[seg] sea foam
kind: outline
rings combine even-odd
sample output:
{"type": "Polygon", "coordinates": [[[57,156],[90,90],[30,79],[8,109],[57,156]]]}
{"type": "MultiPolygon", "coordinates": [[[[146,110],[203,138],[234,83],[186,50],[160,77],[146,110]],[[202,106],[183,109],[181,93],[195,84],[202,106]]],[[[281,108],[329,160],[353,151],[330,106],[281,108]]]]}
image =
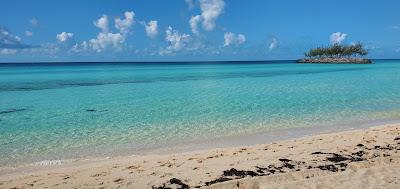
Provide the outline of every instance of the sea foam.
{"type": "Polygon", "coordinates": [[[62,160],[44,160],[42,161],[33,163],[34,166],[52,166],[57,165],[61,165],[65,162],[62,160]]]}

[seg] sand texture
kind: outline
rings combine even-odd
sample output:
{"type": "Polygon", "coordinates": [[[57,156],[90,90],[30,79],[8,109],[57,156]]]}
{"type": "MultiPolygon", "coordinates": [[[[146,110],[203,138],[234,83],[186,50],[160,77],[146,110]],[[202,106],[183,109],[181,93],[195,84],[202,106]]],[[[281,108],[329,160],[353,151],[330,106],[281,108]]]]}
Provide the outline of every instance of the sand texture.
{"type": "Polygon", "coordinates": [[[400,188],[400,125],[386,125],[366,129],[327,134],[323,134],[260,145],[216,149],[165,155],[151,155],[120,157],[101,160],[83,160],[60,165],[44,166],[36,166],[28,168],[19,168],[10,173],[1,173],[0,178],[0,188],[140,188],[242,188],[334,188],[400,188]]]}

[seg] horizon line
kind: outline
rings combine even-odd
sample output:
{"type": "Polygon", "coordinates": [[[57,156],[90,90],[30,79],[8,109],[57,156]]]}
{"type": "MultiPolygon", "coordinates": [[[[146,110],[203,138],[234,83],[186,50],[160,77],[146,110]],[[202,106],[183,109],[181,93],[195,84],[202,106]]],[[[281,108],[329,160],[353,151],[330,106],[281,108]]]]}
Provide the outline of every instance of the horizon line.
{"type": "MultiPolygon", "coordinates": [[[[79,63],[89,64],[100,63],[228,63],[249,62],[273,62],[275,61],[279,62],[286,61],[295,61],[298,59],[280,59],[278,60],[210,60],[200,61],[202,60],[196,61],[198,60],[194,61],[193,60],[189,61],[182,60],[176,61],[47,61],[17,62],[0,62],[0,64],[58,64],[79,63]]],[[[399,60],[400,58],[385,58],[381,59],[377,58],[379,59],[370,59],[373,60],[399,60]]]]}

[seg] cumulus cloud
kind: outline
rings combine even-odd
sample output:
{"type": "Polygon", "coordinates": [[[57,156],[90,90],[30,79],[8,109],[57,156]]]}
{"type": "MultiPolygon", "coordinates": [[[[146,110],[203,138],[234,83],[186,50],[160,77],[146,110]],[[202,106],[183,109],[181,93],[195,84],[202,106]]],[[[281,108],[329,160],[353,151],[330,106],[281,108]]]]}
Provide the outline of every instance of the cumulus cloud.
{"type": "Polygon", "coordinates": [[[109,21],[107,15],[102,15],[98,20],[94,21],[94,25],[101,30],[95,38],[75,44],[70,51],[77,52],[83,52],[88,50],[92,50],[96,52],[102,52],[109,49],[116,50],[121,50],[124,43],[131,27],[135,23],[134,18],[135,14],[131,11],[125,11],[123,19],[119,18],[115,18],[115,28],[120,31],[115,33],[109,31],[109,21]]]}
{"type": "Polygon", "coordinates": [[[64,42],[72,38],[74,34],[73,33],[63,32],[61,33],[60,33],[56,35],[56,39],[60,42],[64,42]]]}
{"type": "Polygon", "coordinates": [[[121,44],[125,41],[125,37],[121,34],[119,33],[99,33],[97,36],[97,38],[89,40],[89,44],[91,48],[97,52],[101,52],[110,47],[117,49],[119,48],[121,44]]]}
{"type": "Polygon", "coordinates": [[[145,23],[145,29],[147,36],[152,37],[150,38],[154,38],[158,33],[158,22],[154,20],[149,21],[146,25],[145,23]]]}
{"type": "Polygon", "coordinates": [[[269,50],[271,50],[275,49],[278,45],[278,39],[274,37],[271,39],[271,42],[269,46],[269,50]]]}
{"type": "Polygon", "coordinates": [[[340,44],[347,36],[347,34],[339,32],[335,32],[337,33],[332,33],[330,36],[330,42],[333,44],[338,44],[336,43],[340,44]]]}
{"type": "Polygon", "coordinates": [[[195,34],[199,34],[198,27],[198,23],[200,23],[202,19],[200,15],[195,15],[197,16],[192,16],[190,20],[189,21],[190,26],[193,33],[195,34]]]}
{"type": "Polygon", "coordinates": [[[169,44],[166,49],[162,50],[160,53],[161,55],[166,54],[170,54],[178,51],[182,49],[190,40],[190,35],[188,34],[181,34],[170,26],[165,30],[166,35],[165,39],[168,44],[169,44]]]}
{"type": "Polygon", "coordinates": [[[115,28],[117,28],[120,32],[121,33],[126,34],[128,33],[130,28],[134,23],[135,22],[134,19],[135,13],[132,11],[126,11],[124,14],[125,18],[124,19],[118,18],[115,19],[115,28]]]}
{"type": "Polygon", "coordinates": [[[100,17],[96,22],[95,20],[94,25],[102,30],[102,32],[108,32],[108,27],[109,23],[108,20],[108,16],[106,15],[102,15],[102,17],[100,17]]]}
{"type": "Polygon", "coordinates": [[[34,33],[30,31],[25,31],[25,36],[28,37],[32,37],[34,33]]]}
{"type": "Polygon", "coordinates": [[[198,23],[202,23],[203,28],[207,31],[210,31],[214,29],[216,25],[216,21],[219,16],[223,13],[225,5],[225,2],[222,0],[200,0],[200,7],[201,13],[200,15],[192,16],[189,22],[193,33],[198,34],[198,23]]]}
{"type": "Polygon", "coordinates": [[[223,0],[200,0],[200,8],[202,12],[201,15],[203,19],[203,26],[207,31],[213,30],[216,24],[215,23],[216,19],[221,15],[224,9],[225,4],[223,0]]]}
{"type": "Polygon", "coordinates": [[[244,43],[245,43],[246,39],[245,35],[241,34],[239,34],[237,35],[231,32],[228,32],[224,34],[224,46],[236,45],[240,45],[244,43]]]}

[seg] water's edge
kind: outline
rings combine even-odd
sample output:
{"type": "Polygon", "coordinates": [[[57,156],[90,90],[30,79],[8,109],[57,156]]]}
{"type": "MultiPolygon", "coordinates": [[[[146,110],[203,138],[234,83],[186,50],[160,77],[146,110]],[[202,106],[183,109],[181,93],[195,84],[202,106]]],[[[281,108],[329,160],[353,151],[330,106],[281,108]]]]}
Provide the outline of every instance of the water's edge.
{"type": "Polygon", "coordinates": [[[183,153],[190,153],[199,152],[217,149],[265,144],[282,141],[295,139],[323,134],[337,133],[347,131],[367,129],[374,127],[400,124],[400,120],[374,120],[376,121],[362,122],[356,122],[349,124],[343,124],[319,127],[303,127],[279,129],[250,134],[246,134],[234,136],[228,136],[211,139],[203,140],[183,141],[171,143],[156,147],[135,152],[130,151],[123,154],[115,154],[108,156],[94,156],[82,157],[74,159],[62,159],[46,160],[30,163],[22,163],[15,165],[6,165],[0,166],[0,176],[14,174],[25,173],[45,168],[64,167],[73,166],[78,164],[104,161],[135,156],[158,155],[165,155],[183,153]]]}

